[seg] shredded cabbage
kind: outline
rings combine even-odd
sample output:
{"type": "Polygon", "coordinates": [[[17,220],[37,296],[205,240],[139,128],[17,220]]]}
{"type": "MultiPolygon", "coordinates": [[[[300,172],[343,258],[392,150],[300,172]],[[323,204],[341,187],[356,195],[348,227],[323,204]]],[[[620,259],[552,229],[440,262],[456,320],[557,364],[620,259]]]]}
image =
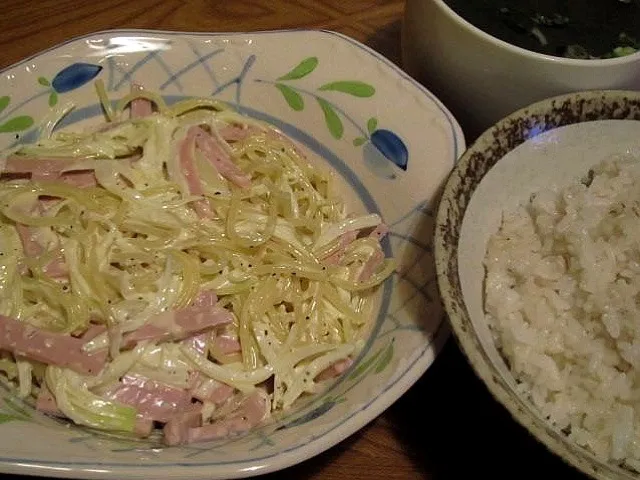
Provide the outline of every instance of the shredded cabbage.
{"type": "Polygon", "coordinates": [[[80,375],[70,370],[57,367],[49,366],[46,371],[46,384],[56,398],[58,408],[69,418],[78,424],[104,430],[111,430],[125,432],[134,432],[137,412],[135,408],[107,400],[89,391],[80,375]]]}
{"type": "Polygon", "coordinates": [[[107,122],[81,131],[56,131],[54,127],[73,106],[67,104],[47,117],[37,144],[24,146],[6,158],[0,188],[0,322],[9,317],[44,332],[83,338],[93,332],[77,354],[107,357],[101,371],[86,375],[65,364],[65,351],[54,354],[56,337],[44,342],[51,351],[43,379],[33,373],[43,368],[38,355],[20,354],[8,347],[0,362],[0,372],[18,384],[21,396],[50,390],[61,413],[76,423],[100,429],[133,432],[139,419],[155,420],[140,401],[141,395],[170,395],[178,391],[212,395],[221,383],[233,388],[233,396],[222,405],[192,400],[201,410],[201,423],[213,422],[233,413],[256,388],[271,391],[269,410],[289,409],[302,394],[316,392],[323,378],[331,377],[331,367],[358,354],[371,325],[377,287],[395,271],[394,260],[384,257],[378,237],[368,233],[383,222],[378,214],[351,215],[333,187],[332,175],[311,164],[299,147],[270,125],[242,116],[216,100],[193,98],[168,106],[160,95],[139,88],[113,103],[99,81],[96,88],[107,122]],[[154,112],[138,118],[134,113],[141,102],[152,102],[154,112]],[[108,393],[120,385],[125,404],[108,393]],[[146,378],[144,385],[124,385],[131,378],[146,378]]]}

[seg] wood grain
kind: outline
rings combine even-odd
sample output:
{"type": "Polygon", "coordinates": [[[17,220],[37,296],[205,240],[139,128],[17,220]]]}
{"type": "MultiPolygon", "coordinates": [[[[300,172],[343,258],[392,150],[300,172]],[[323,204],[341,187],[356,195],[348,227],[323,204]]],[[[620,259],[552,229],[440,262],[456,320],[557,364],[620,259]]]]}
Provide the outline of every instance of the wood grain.
{"type": "Polygon", "coordinates": [[[319,28],[339,31],[364,42],[370,41],[392,60],[399,62],[399,31],[404,2],[397,0],[325,0],[321,2],[301,0],[282,0],[278,1],[260,0],[120,0],[100,1],[78,0],[3,0],[0,18],[0,69],[75,36],[112,28],[140,28],[191,31],[219,32],[224,31],[250,31],[289,28],[319,28]]]}
{"type": "MultiPolygon", "coordinates": [[[[469,368],[455,345],[451,341],[435,364],[413,388],[386,412],[368,426],[330,450],[285,471],[264,476],[261,480],[377,480],[426,479],[435,480],[477,478],[508,479],[536,479],[555,476],[568,480],[584,479],[536,443],[495,403],[469,368]]],[[[322,28],[338,31],[364,42],[398,64],[400,59],[399,35],[404,2],[399,0],[150,0],[3,0],[0,4],[0,69],[74,36],[111,28],[140,28],[191,31],[248,31],[289,28],[322,28]]]]}

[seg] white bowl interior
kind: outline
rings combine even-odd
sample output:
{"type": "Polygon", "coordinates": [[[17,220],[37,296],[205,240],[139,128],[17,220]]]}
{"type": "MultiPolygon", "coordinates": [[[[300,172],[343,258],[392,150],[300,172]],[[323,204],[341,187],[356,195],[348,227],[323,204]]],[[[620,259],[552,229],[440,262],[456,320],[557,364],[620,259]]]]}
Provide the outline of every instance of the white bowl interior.
{"type": "Polygon", "coordinates": [[[483,306],[485,269],[483,263],[489,237],[497,231],[500,225],[503,212],[513,210],[519,205],[527,202],[532,194],[546,187],[562,187],[573,180],[584,177],[590,167],[612,155],[626,153],[640,157],[640,122],[628,120],[604,120],[569,125],[545,132],[523,143],[503,157],[484,177],[473,194],[464,216],[460,232],[458,270],[466,306],[474,329],[485,352],[508,385],[516,392],[514,378],[497,350],[485,318],[483,306]]]}

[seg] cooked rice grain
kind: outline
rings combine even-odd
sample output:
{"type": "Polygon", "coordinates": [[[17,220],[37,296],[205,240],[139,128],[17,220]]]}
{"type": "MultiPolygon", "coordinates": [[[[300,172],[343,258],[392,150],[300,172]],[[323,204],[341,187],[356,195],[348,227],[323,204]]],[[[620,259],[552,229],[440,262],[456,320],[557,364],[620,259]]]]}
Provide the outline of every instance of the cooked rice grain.
{"type": "Polygon", "coordinates": [[[587,448],[604,460],[638,466],[640,459],[640,160],[622,156],[607,160],[596,166],[584,179],[559,190],[541,191],[514,212],[505,213],[499,232],[489,239],[486,258],[485,310],[498,346],[509,364],[521,390],[546,417],[578,444],[587,448]]]}

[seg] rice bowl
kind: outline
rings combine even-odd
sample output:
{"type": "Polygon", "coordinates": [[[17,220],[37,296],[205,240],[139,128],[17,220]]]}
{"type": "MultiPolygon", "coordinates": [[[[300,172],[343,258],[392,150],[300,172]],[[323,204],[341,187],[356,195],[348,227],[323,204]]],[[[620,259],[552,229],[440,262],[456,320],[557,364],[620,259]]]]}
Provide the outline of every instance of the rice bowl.
{"type": "MultiPolygon", "coordinates": [[[[608,207],[622,199],[623,192],[611,193],[618,183],[633,186],[629,172],[636,172],[640,149],[640,96],[635,92],[604,91],[575,93],[543,101],[511,114],[482,135],[462,157],[445,186],[436,221],[435,251],[440,293],[459,344],[475,370],[498,401],[543,444],[574,467],[595,478],[635,479],[633,453],[635,430],[628,427],[630,417],[635,417],[632,372],[628,359],[618,364],[613,357],[632,358],[626,345],[618,346],[606,326],[616,335],[615,321],[588,318],[584,312],[597,310],[584,302],[608,283],[606,275],[610,250],[602,240],[565,240],[566,229],[599,225],[598,207],[603,218],[622,212],[608,207]],[[577,207],[561,196],[569,184],[574,201],[593,201],[592,209],[577,207]],[[601,264],[582,270],[580,261],[592,266],[593,255],[601,264]],[[579,244],[594,247],[588,252],[574,251],[579,244]],[[574,387],[586,378],[592,384],[580,389],[574,387]],[[609,190],[612,199],[605,201],[600,196],[609,190]],[[608,380],[592,381],[599,374],[608,380]],[[590,355],[589,347],[600,354],[590,355]]],[[[597,308],[619,308],[609,291],[596,297],[605,300],[597,308]]],[[[622,228],[609,222],[607,235],[622,228]]],[[[626,248],[607,237],[610,244],[626,248]]],[[[619,338],[626,337],[622,326],[619,338]]]]}

